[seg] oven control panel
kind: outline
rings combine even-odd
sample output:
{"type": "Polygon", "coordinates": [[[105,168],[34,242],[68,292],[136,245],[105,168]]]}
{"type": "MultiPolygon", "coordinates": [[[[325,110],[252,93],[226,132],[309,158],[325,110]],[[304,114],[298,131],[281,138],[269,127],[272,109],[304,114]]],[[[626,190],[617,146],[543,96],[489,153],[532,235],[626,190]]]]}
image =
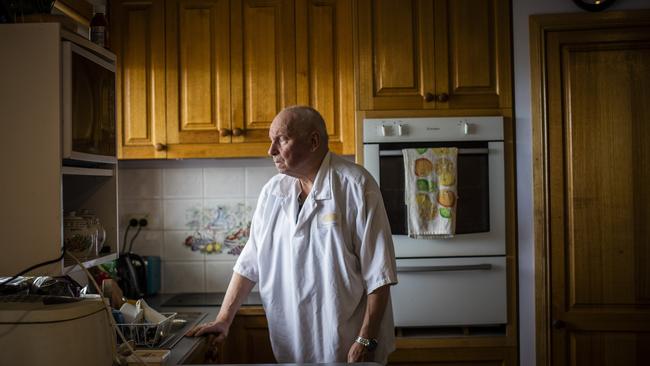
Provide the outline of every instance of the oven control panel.
{"type": "Polygon", "coordinates": [[[503,117],[488,116],[490,117],[436,117],[414,118],[381,118],[363,119],[363,143],[370,143],[421,141],[503,141],[503,117]]]}

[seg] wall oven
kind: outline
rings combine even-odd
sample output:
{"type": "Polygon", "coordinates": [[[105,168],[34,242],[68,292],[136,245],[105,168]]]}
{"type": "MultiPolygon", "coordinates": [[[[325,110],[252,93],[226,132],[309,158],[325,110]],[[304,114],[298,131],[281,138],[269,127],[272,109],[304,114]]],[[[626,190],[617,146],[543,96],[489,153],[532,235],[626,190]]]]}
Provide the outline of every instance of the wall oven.
{"type": "Polygon", "coordinates": [[[441,118],[411,118],[365,119],[363,123],[364,165],[379,183],[391,226],[397,259],[399,284],[392,289],[394,318],[397,327],[414,327],[497,325],[506,324],[505,195],[503,117],[445,117],[441,118]],[[425,147],[457,147],[457,209],[455,237],[444,239],[414,239],[407,236],[407,211],[404,195],[405,178],[402,149],[425,147]]]}

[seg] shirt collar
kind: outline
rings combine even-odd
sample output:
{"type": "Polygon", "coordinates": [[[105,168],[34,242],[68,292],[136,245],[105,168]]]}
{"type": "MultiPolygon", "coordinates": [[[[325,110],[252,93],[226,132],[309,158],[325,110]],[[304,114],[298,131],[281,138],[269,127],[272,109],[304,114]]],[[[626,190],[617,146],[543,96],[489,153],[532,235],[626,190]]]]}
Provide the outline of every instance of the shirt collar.
{"type": "MultiPolygon", "coordinates": [[[[320,166],[312,187],[312,191],[310,194],[317,200],[324,200],[331,199],[332,195],[331,188],[331,178],[330,167],[331,153],[327,152],[320,166]]],[[[300,186],[296,177],[284,176],[273,189],[272,194],[279,197],[286,197],[300,194],[300,186]]]]}

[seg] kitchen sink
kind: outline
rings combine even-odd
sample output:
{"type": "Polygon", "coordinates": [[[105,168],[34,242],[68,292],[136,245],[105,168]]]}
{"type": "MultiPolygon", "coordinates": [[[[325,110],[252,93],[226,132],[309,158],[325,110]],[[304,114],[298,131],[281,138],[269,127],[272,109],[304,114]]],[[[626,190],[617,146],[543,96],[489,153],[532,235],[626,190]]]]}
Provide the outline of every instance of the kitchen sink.
{"type": "Polygon", "coordinates": [[[177,312],[176,317],[173,319],[169,334],[157,347],[158,348],[170,349],[183,338],[184,334],[190,329],[196,325],[206,317],[207,313],[205,312],[177,312]]]}

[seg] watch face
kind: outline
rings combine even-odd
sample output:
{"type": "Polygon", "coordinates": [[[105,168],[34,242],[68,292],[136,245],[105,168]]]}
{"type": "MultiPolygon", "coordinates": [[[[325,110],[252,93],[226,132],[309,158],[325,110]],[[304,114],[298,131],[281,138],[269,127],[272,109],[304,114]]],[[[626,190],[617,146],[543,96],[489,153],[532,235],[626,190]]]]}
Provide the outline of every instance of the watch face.
{"type": "Polygon", "coordinates": [[[368,345],[365,347],[369,350],[367,351],[373,351],[377,348],[378,342],[374,339],[370,339],[368,345]]]}
{"type": "Polygon", "coordinates": [[[594,12],[603,10],[607,8],[613,4],[615,0],[573,0],[579,7],[585,10],[594,12]]]}

